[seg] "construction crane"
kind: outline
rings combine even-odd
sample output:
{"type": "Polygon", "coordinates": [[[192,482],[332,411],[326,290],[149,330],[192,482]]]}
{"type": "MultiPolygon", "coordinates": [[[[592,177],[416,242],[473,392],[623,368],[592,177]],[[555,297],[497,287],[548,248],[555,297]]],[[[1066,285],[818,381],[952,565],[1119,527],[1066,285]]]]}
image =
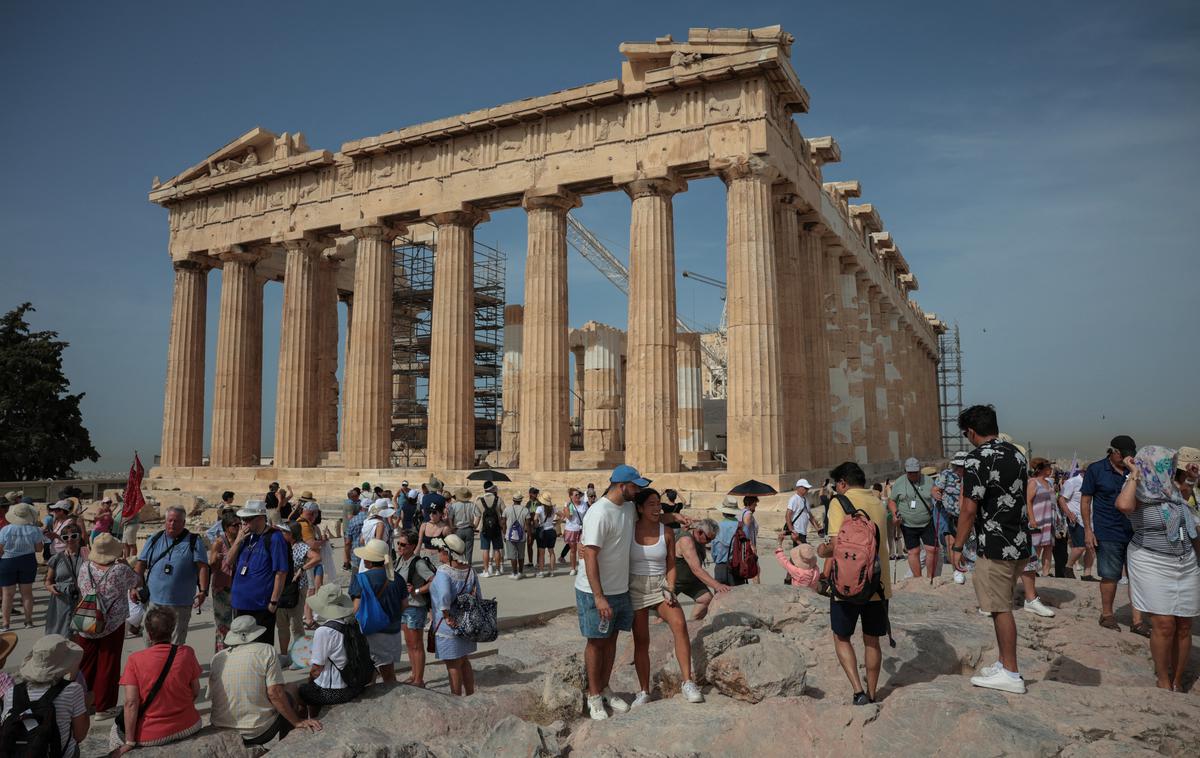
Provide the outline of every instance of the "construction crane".
{"type": "MultiPolygon", "coordinates": [[[[617,288],[628,297],[628,268],[611,253],[595,234],[569,212],[567,216],[567,243],[573,248],[617,288]]],[[[708,373],[708,397],[725,398],[726,365],[724,348],[725,332],[725,318],[723,310],[721,325],[717,339],[719,349],[701,340],[702,358],[708,373]]],[[[702,331],[676,315],[677,326],[684,331],[693,332],[702,331]]],[[[725,288],[724,283],[710,278],[706,283],[725,288]]],[[[699,275],[685,271],[682,275],[700,280],[699,275]]]]}
{"type": "Polygon", "coordinates": [[[708,384],[706,391],[710,397],[725,397],[727,375],[726,371],[727,361],[727,321],[726,296],[727,286],[724,281],[688,270],[683,270],[682,276],[721,290],[722,310],[720,321],[711,343],[707,343],[702,340],[702,346],[706,352],[713,355],[713,364],[719,367],[719,371],[710,370],[707,378],[708,384]]]}

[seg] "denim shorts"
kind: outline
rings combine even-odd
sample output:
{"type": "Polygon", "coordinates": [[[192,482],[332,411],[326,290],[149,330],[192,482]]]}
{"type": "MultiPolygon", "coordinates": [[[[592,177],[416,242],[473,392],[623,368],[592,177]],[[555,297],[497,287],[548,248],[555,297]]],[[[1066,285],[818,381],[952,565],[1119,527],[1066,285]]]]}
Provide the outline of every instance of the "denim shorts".
{"type": "Polygon", "coordinates": [[[1077,522],[1073,525],[1068,525],[1068,531],[1071,548],[1085,548],[1085,530],[1081,523],[1077,522]]]}
{"type": "Polygon", "coordinates": [[[599,629],[600,617],[596,608],[594,594],[575,589],[580,631],[585,638],[596,639],[606,639],[621,631],[631,631],[634,615],[629,593],[625,592],[617,595],[609,594],[605,595],[612,611],[609,631],[603,634],[599,629]]]}
{"type": "Polygon", "coordinates": [[[424,606],[415,606],[409,605],[402,613],[402,625],[406,628],[416,630],[423,630],[426,625],[428,617],[428,608],[424,606]]]}
{"type": "Polygon", "coordinates": [[[0,560],[0,586],[4,587],[33,584],[37,577],[38,563],[35,555],[31,553],[15,557],[5,557],[0,560]]]}
{"type": "Polygon", "coordinates": [[[1128,543],[1123,541],[1097,541],[1096,569],[1099,576],[1102,580],[1116,581],[1121,578],[1126,560],[1128,543]]]}
{"type": "Polygon", "coordinates": [[[486,533],[480,533],[479,538],[480,549],[489,551],[494,549],[497,550],[502,550],[502,540],[497,536],[490,536],[486,533]]]}

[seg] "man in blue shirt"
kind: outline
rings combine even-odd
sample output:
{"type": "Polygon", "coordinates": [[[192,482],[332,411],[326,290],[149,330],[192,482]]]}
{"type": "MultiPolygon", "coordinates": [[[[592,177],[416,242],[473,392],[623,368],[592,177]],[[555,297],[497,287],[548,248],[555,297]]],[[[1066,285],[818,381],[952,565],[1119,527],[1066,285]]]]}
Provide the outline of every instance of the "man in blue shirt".
{"type": "MultiPolygon", "coordinates": [[[[1112,439],[1106,457],[1089,465],[1085,471],[1081,488],[1081,512],[1085,535],[1085,545],[1096,549],[1096,566],[1100,579],[1102,610],[1099,623],[1103,628],[1119,630],[1113,608],[1117,587],[1125,567],[1127,547],[1132,537],[1132,528],[1126,516],[1116,509],[1116,499],[1128,474],[1123,459],[1136,455],[1136,443],[1127,435],[1118,435],[1112,439]]],[[[1131,631],[1149,637],[1149,628],[1139,612],[1135,607],[1131,631]]]]}
{"type": "Polygon", "coordinates": [[[357,511],[346,523],[343,528],[344,542],[344,551],[346,558],[343,569],[348,571],[352,569],[357,572],[360,560],[353,552],[359,545],[361,535],[366,516],[366,510],[360,507],[357,511]]]}
{"type": "Polygon", "coordinates": [[[234,617],[245,615],[253,616],[257,624],[265,628],[259,641],[274,645],[276,614],[290,564],[289,548],[284,537],[268,526],[266,505],[263,501],[253,500],[236,513],[242,522],[242,527],[226,559],[232,570],[231,603],[234,617]]]}
{"type": "Polygon", "coordinates": [[[733,576],[729,569],[729,564],[732,541],[738,527],[741,510],[736,498],[730,496],[725,499],[720,510],[723,520],[719,523],[717,535],[712,544],[712,559],[714,563],[714,577],[717,581],[727,585],[736,586],[746,584],[746,580],[733,576]]]}
{"type": "MultiPolygon", "coordinates": [[[[190,533],[185,527],[186,513],[182,507],[171,507],[166,512],[164,529],[151,536],[144,546],[134,568],[149,590],[149,602],[145,611],[160,607],[175,614],[176,623],[171,643],[185,645],[193,608],[200,607],[208,595],[210,571],[205,543],[198,535],[190,533]]],[[[136,597],[137,589],[131,591],[131,599],[136,597]]]]}

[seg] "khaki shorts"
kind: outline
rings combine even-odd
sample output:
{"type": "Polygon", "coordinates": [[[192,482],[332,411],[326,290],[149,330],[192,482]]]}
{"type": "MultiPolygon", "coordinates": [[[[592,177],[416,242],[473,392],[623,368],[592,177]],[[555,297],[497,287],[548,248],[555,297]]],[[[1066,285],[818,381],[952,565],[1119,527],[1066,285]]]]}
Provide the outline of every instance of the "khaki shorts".
{"type": "Polygon", "coordinates": [[[122,544],[126,545],[137,546],[137,536],[140,524],[138,523],[130,523],[122,526],[122,544]]]}
{"type": "Polygon", "coordinates": [[[1014,606],[1013,599],[1016,585],[1029,559],[1007,560],[999,560],[980,557],[975,564],[973,574],[973,583],[979,607],[983,611],[988,613],[1011,612],[1014,606]]]}
{"type": "Polygon", "coordinates": [[[655,608],[664,601],[663,590],[666,589],[665,579],[664,575],[642,576],[631,574],[629,578],[629,595],[633,611],[648,608],[655,608]]]}

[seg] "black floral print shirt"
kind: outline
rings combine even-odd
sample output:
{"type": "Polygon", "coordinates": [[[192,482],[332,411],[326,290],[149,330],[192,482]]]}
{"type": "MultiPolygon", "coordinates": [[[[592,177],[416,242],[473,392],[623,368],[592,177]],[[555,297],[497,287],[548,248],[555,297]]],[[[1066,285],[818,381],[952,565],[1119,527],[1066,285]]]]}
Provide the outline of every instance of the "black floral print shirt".
{"type": "Polygon", "coordinates": [[[979,505],[974,529],[978,537],[980,555],[992,560],[1027,560],[1031,555],[1032,544],[1026,509],[1026,490],[1028,478],[1028,465],[1025,457],[1013,444],[993,438],[968,454],[962,485],[962,496],[973,500],[979,505]]]}

